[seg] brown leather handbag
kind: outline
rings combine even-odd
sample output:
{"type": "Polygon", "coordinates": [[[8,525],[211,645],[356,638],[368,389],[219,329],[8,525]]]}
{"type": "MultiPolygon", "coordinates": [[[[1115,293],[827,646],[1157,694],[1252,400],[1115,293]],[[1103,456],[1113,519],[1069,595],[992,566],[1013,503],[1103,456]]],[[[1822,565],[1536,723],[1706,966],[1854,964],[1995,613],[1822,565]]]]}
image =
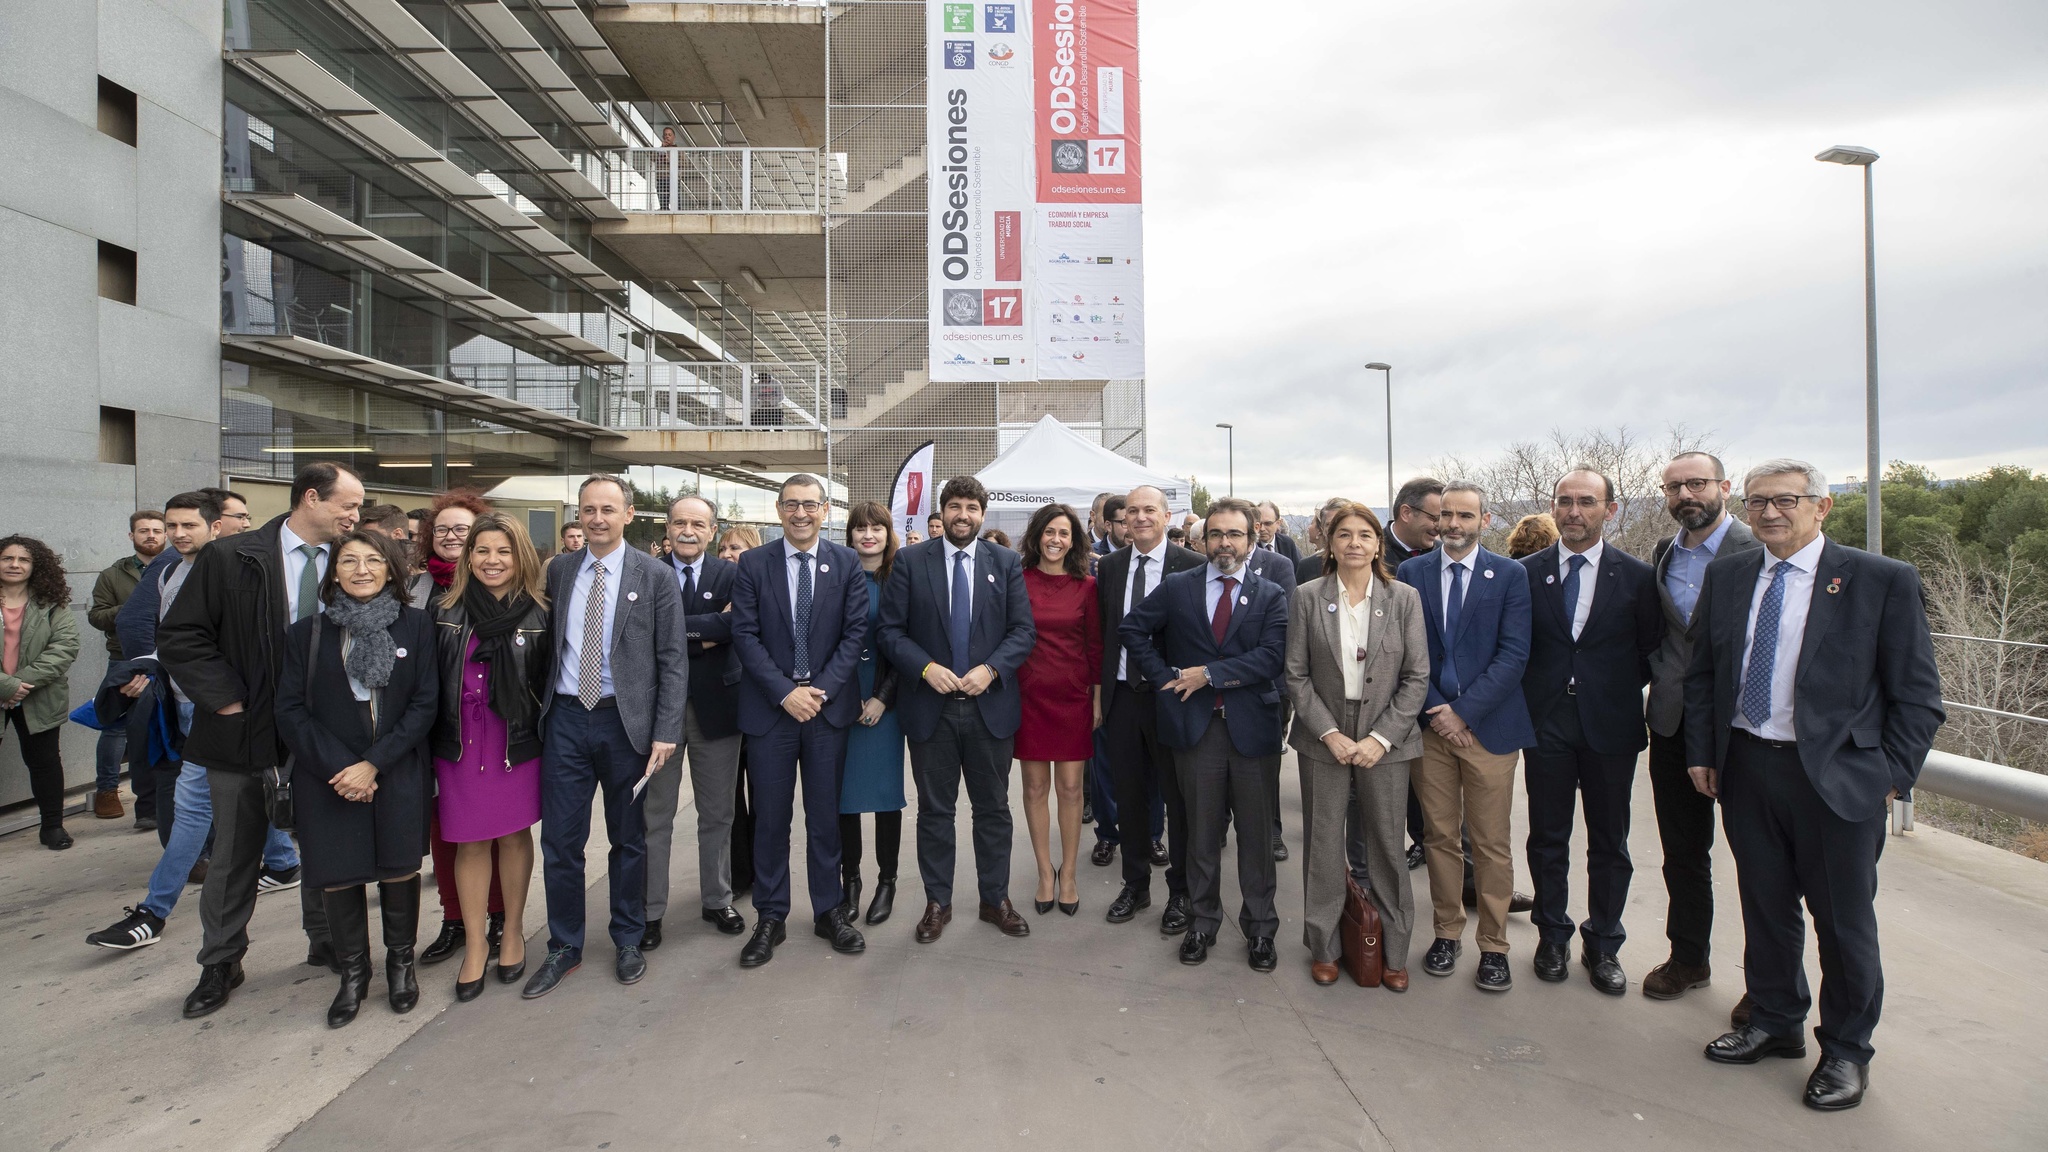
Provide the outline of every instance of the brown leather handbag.
{"type": "Polygon", "coordinates": [[[1356,879],[1347,875],[1347,893],[1340,925],[1340,939],[1343,953],[1342,962],[1358,986],[1375,987],[1381,985],[1383,972],[1382,923],[1376,908],[1356,879]]]}

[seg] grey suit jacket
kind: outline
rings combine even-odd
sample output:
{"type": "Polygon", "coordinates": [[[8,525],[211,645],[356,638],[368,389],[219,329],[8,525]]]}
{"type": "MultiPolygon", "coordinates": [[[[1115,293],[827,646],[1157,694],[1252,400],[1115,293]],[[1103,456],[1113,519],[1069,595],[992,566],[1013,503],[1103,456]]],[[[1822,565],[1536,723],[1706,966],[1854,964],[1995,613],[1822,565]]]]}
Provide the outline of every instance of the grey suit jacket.
{"type": "MultiPolygon", "coordinates": [[[[1368,718],[1367,730],[1376,731],[1392,744],[1384,759],[1389,762],[1418,758],[1422,750],[1419,718],[1428,689],[1430,660],[1420,595],[1405,583],[1374,580],[1368,595],[1370,611],[1361,715],[1368,718]]],[[[1290,606],[1285,680],[1296,711],[1289,742],[1299,753],[1326,761],[1332,758],[1320,734],[1341,726],[1338,717],[1346,702],[1342,663],[1355,655],[1341,650],[1341,580],[1333,573],[1296,588],[1290,606]]]]}
{"type": "MultiPolygon", "coordinates": [[[[1656,734],[1667,737],[1682,736],[1684,680],[1691,661],[1693,639],[1665,584],[1675,535],[1660,541],[1653,551],[1656,587],[1666,624],[1663,642],[1650,656],[1651,679],[1646,710],[1647,723],[1656,734]]],[[[1731,515],[1728,530],[1714,559],[1739,555],[1761,547],[1745,524],[1731,515]]]]}
{"type": "MultiPolygon", "coordinates": [[[[614,696],[622,724],[636,752],[647,755],[653,742],[682,744],[688,683],[684,611],[679,588],[671,570],[641,551],[626,544],[606,560],[624,562],[606,590],[615,602],[610,654],[614,696]]],[[[566,659],[565,629],[582,626],[582,621],[568,621],[571,591],[588,552],[577,552],[573,562],[550,563],[545,572],[556,661],[566,659]]],[[[559,665],[547,675],[542,697],[543,719],[556,703],[556,686],[561,670],[559,665]]]]}

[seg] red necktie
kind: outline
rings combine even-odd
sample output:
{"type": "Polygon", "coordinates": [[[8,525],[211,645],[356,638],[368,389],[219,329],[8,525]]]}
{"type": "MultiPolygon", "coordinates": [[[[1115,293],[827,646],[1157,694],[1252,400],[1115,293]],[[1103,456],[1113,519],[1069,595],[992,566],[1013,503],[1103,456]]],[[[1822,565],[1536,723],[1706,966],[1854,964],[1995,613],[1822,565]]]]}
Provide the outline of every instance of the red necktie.
{"type": "Polygon", "coordinates": [[[1212,633],[1215,640],[1219,645],[1223,642],[1231,619],[1236,579],[1225,577],[1220,580],[1224,590],[1218,599],[1212,619],[1212,633]]]}

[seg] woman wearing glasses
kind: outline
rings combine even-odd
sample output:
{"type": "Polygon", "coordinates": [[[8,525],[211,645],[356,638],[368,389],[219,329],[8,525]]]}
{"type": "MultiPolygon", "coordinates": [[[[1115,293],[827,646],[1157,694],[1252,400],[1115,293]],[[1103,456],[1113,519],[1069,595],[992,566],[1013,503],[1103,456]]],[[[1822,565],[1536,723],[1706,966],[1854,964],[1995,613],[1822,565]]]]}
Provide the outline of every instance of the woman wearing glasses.
{"type": "Polygon", "coordinates": [[[1414,915],[1413,897],[1402,847],[1410,769],[1422,752],[1418,718],[1426,695],[1430,667],[1421,600],[1412,588],[1393,580],[1383,558],[1384,531],[1375,514],[1362,504],[1345,502],[1331,509],[1326,521],[1324,575],[1295,590],[1288,632],[1286,677],[1295,712],[1290,742],[1298,754],[1306,829],[1304,942],[1311,954],[1311,977],[1320,986],[1336,983],[1342,946],[1338,933],[1348,878],[1346,823],[1348,801],[1355,795],[1366,847],[1370,894],[1383,924],[1384,988],[1403,993],[1408,987],[1406,966],[1414,915]]]}

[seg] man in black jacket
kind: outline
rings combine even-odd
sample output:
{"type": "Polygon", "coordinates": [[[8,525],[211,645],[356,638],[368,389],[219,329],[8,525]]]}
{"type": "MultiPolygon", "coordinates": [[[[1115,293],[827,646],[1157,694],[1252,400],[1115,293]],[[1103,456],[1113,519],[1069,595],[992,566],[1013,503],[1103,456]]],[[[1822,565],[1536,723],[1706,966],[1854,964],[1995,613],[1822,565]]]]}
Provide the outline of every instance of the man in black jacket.
{"type": "MultiPolygon", "coordinates": [[[[286,757],[274,721],[275,692],[282,665],[285,628],[320,611],[317,589],[331,559],[333,541],[353,529],[365,495],[359,477],[343,465],[318,461],[301,467],[293,481],[293,509],[257,530],[213,542],[199,552],[192,571],[157,634],[159,660],[196,707],[184,750],[186,762],[205,767],[214,810],[215,848],[201,899],[203,942],[198,958],[203,974],[182,1008],[187,1019],[207,1015],[220,1008],[243,979],[241,967],[268,827],[261,775],[286,757]]],[[[302,918],[310,945],[308,964],[330,965],[334,958],[316,893],[302,888],[302,918]]]]}

